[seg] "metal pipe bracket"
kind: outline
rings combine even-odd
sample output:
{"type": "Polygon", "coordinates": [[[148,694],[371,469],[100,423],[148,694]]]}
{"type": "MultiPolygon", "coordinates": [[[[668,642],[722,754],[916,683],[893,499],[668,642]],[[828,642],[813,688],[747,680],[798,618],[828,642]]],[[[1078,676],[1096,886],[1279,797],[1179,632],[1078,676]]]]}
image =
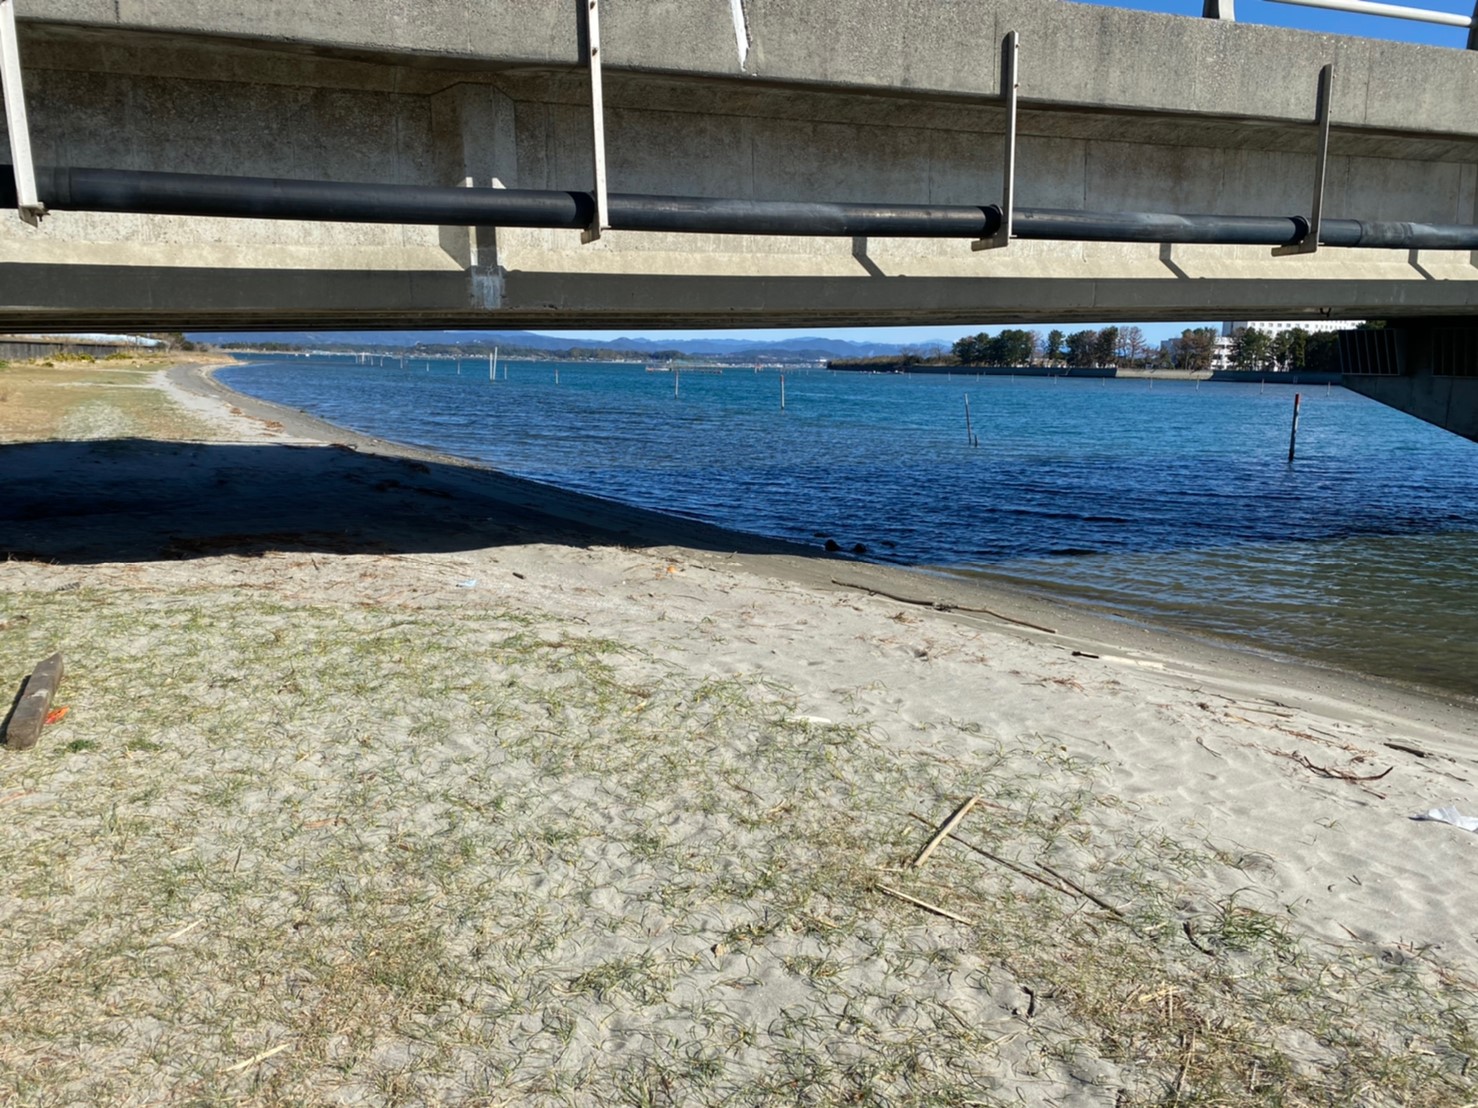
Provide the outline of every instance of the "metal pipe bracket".
{"type": "Polygon", "coordinates": [[[1005,247],[1011,241],[1014,205],[1014,178],[1017,136],[1019,34],[1012,30],[1003,37],[1001,48],[1001,93],[1005,108],[1005,125],[1003,143],[1002,199],[1000,204],[1001,220],[996,233],[972,242],[972,250],[979,251],[1005,247]]]}
{"type": "Polygon", "coordinates": [[[1317,251],[1322,228],[1322,217],[1329,144],[1333,63],[1321,67],[1318,80],[1315,124],[1318,129],[1318,140],[1311,212],[1306,233],[1297,242],[1274,248],[1272,256],[1282,256],[1313,253],[1317,251]]]}
{"type": "Polygon", "coordinates": [[[46,213],[46,208],[39,198],[36,184],[24,95],[15,16],[15,0],[0,0],[0,89],[3,93],[5,113],[10,144],[19,218],[35,227],[46,213]]]}

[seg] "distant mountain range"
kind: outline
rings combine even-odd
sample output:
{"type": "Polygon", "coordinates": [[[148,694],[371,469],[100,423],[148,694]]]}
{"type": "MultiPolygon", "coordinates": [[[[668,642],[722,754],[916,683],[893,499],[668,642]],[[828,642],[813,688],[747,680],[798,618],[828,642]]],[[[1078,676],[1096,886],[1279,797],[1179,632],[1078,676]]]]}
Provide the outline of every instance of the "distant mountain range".
{"type": "Polygon", "coordinates": [[[930,349],[939,344],[909,345],[843,340],[812,336],[775,341],[744,339],[673,339],[620,338],[612,340],[552,337],[529,332],[453,331],[350,331],[342,332],[191,332],[187,338],[217,346],[275,343],[314,349],[346,348],[367,349],[432,347],[489,348],[496,346],[557,352],[578,349],[638,354],[673,351],[706,357],[761,358],[782,358],[786,360],[812,360],[896,356],[908,350],[930,349]]]}

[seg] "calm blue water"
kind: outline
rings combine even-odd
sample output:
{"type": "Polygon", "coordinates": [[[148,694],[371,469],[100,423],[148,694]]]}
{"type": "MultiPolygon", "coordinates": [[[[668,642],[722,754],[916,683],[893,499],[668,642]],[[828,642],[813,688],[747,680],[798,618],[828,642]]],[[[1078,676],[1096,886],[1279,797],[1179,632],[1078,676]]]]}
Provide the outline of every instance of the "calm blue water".
{"type": "Polygon", "coordinates": [[[227,385],[367,433],[477,459],[514,474],[742,530],[819,545],[824,537],[867,545],[869,558],[1001,580],[1092,606],[1365,672],[1478,694],[1478,446],[1337,388],[1305,387],[1296,464],[1285,461],[1294,388],[1251,385],[787,372],[783,412],[778,372],[678,375],[631,366],[513,362],[507,380],[488,381],[486,361],[413,363],[406,370],[302,358],[229,367],[218,375],[227,385]],[[967,394],[980,448],[967,445],[964,409],[967,394]]]}

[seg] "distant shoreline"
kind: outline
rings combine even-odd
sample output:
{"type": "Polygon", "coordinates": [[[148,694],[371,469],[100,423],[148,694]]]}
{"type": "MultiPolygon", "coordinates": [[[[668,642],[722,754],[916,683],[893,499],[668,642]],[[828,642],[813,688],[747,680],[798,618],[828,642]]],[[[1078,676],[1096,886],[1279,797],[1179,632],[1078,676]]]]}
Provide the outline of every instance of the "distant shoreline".
{"type": "MultiPolygon", "coordinates": [[[[780,372],[822,369],[833,372],[865,374],[907,374],[957,377],[1014,377],[1089,380],[1160,380],[1287,385],[1343,385],[1343,375],[1337,372],[1229,370],[1201,372],[1173,369],[1153,369],[1114,367],[1024,366],[997,366],[936,364],[896,360],[831,360],[822,365],[813,361],[748,363],[726,360],[726,355],[688,355],[693,364],[671,367],[699,371],[760,369],[780,372]]],[[[490,357],[493,352],[478,350],[470,353],[366,350],[254,350],[222,348],[217,353],[231,358],[248,357],[274,358],[349,357],[364,353],[370,357],[403,361],[472,361],[490,357]]],[[[643,366],[662,359],[646,357],[608,357],[574,358],[543,351],[514,351],[502,356],[500,361],[595,365],[643,366]]]]}
{"type": "Polygon", "coordinates": [[[1125,379],[1170,380],[1227,383],[1260,383],[1287,385],[1337,385],[1343,382],[1343,374],[1311,371],[1254,371],[1224,370],[1201,372],[1173,369],[1135,369],[1116,367],[1010,366],[983,366],[912,363],[899,361],[853,363],[831,362],[827,368],[839,372],[920,374],[937,376],[1059,378],[1084,380],[1125,379]]]}

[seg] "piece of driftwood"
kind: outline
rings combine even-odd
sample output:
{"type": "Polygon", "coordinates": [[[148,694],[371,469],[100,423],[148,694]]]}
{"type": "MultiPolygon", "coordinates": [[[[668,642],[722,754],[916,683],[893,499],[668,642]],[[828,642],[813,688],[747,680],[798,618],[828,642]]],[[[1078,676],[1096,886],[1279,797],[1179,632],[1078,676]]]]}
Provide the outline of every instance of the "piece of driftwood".
{"type": "Polygon", "coordinates": [[[926,844],[911,863],[914,868],[920,868],[942,841],[951,834],[979,800],[979,796],[971,796],[960,805],[926,844]]]}
{"type": "Polygon", "coordinates": [[[1005,615],[988,608],[959,605],[947,601],[920,599],[894,594],[859,583],[832,578],[832,583],[839,586],[854,589],[902,603],[925,607],[944,612],[960,612],[987,615],[1004,622],[1051,634],[1057,634],[1055,629],[1005,615]]]}
{"type": "Polygon", "coordinates": [[[1386,742],[1382,744],[1388,748],[1413,755],[1419,758],[1426,758],[1432,756],[1431,752],[1425,751],[1415,747],[1399,743],[1391,742],[1386,742]]]}
{"type": "Polygon", "coordinates": [[[1358,775],[1351,772],[1334,767],[1322,766],[1314,763],[1301,754],[1294,753],[1287,756],[1319,776],[1358,784],[1382,779],[1392,772],[1394,765],[1379,773],[1370,775],[1358,775]]]}
{"type": "Polygon", "coordinates": [[[34,747],[45,724],[53,699],[64,673],[63,656],[56,653],[41,662],[29,677],[6,727],[6,745],[13,750],[27,750],[34,747]]]}
{"type": "Polygon", "coordinates": [[[1386,795],[1370,787],[1369,782],[1378,781],[1386,777],[1394,769],[1394,765],[1377,774],[1367,775],[1359,775],[1337,768],[1322,766],[1312,762],[1301,753],[1270,749],[1270,753],[1290,760],[1323,778],[1344,781],[1355,785],[1379,799],[1387,799],[1386,795]]]}

